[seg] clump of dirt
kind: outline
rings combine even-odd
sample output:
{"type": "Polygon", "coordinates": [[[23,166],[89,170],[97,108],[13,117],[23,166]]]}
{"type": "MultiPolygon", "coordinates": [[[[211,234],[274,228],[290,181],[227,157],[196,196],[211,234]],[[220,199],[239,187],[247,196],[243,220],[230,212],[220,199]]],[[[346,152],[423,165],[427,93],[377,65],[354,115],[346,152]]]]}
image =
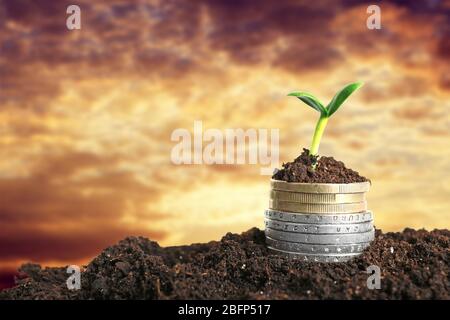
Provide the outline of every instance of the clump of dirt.
{"type": "Polygon", "coordinates": [[[303,149],[303,153],[292,162],[289,162],[282,165],[283,168],[277,171],[271,178],[288,182],[313,183],[352,183],[369,181],[366,177],[360,176],[358,172],[345,167],[344,163],[336,160],[332,157],[319,157],[309,155],[309,150],[303,149]],[[315,168],[313,170],[313,164],[316,164],[315,168]]]}
{"type": "Polygon", "coordinates": [[[449,262],[450,230],[431,231],[406,229],[399,233],[383,233],[377,229],[375,241],[362,255],[349,262],[333,264],[302,262],[270,254],[266,249],[264,231],[254,228],[240,235],[228,233],[220,241],[194,245],[162,248],[157,243],[141,237],[129,237],[106,249],[85,267],[81,275],[81,291],[68,291],[66,284],[66,268],[44,268],[29,263],[20,270],[28,276],[19,280],[17,287],[0,292],[0,299],[241,299],[449,299],[449,262]],[[370,290],[367,286],[367,267],[375,265],[381,268],[381,289],[370,290]]]}

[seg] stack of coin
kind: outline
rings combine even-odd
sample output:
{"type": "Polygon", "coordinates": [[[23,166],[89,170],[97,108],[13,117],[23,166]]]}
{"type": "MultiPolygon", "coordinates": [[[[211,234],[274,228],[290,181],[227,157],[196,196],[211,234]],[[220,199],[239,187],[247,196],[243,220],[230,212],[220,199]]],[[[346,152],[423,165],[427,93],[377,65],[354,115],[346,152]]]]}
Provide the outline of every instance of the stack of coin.
{"type": "Polygon", "coordinates": [[[271,187],[269,208],[265,213],[265,226],[266,242],[269,249],[277,253],[306,261],[325,262],[340,262],[347,261],[360,254],[367,247],[374,238],[373,216],[372,212],[367,210],[366,194],[370,186],[369,182],[343,184],[299,183],[290,183],[271,179],[271,187]]]}

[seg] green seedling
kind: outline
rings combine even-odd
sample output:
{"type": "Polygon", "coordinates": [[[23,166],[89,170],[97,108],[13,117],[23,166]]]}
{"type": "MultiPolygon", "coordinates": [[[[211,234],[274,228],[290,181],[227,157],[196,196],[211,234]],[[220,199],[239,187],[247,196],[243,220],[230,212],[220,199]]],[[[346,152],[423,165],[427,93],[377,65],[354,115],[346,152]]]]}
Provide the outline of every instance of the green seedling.
{"type": "Polygon", "coordinates": [[[337,93],[326,107],[314,96],[306,92],[293,92],[287,95],[296,97],[306,104],[314,109],[320,113],[320,117],[317,123],[311,145],[309,152],[310,155],[317,157],[318,152],[321,139],[326,126],[329,119],[340,107],[343,103],[352,93],[364,84],[361,82],[356,82],[345,86],[342,90],[337,93]]]}

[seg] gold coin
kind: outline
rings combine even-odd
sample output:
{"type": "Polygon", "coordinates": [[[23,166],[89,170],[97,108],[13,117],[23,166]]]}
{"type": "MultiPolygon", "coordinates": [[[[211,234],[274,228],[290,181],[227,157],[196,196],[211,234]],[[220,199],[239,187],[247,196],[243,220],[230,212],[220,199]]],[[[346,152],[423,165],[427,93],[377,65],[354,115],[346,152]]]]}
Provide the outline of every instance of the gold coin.
{"type": "Polygon", "coordinates": [[[310,193],[358,193],[367,192],[370,187],[370,182],[353,183],[345,184],[338,184],[316,183],[294,183],[271,179],[271,188],[274,190],[295,192],[310,193]]]}
{"type": "Polygon", "coordinates": [[[366,200],[365,193],[307,193],[289,192],[285,191],[271,190],[270,195],[271,200],[280,200],[284,201],[304,203],[321,204],[330,204],[353,203],[362,202],[366,200]]]}
{"type": "Polygon", "coordinates": [[[360,202],[356,203],[332,204],[315,204],[294,202],[275,200],[270,199],[269,202],[269,208],[275,210],[300,213],[335,214],[344,213],[346,214],[351,213],[364,212],[367,208],[367,202],[365,201],[360,202]]]}

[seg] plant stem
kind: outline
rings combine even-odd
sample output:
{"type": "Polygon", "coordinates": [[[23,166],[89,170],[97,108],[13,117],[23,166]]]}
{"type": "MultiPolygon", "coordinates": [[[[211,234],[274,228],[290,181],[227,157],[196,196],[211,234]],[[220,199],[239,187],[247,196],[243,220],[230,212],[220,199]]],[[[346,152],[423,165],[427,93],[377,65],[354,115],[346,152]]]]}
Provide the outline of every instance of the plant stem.
{"type": "Polygon", "coordinates": [[[314,156],[318,154],[320,142],[325,128],[329,118],[327,115],[322,114],[319,119],[317,123],[312,141],[310,149],[309,154],[314,156]]]}

